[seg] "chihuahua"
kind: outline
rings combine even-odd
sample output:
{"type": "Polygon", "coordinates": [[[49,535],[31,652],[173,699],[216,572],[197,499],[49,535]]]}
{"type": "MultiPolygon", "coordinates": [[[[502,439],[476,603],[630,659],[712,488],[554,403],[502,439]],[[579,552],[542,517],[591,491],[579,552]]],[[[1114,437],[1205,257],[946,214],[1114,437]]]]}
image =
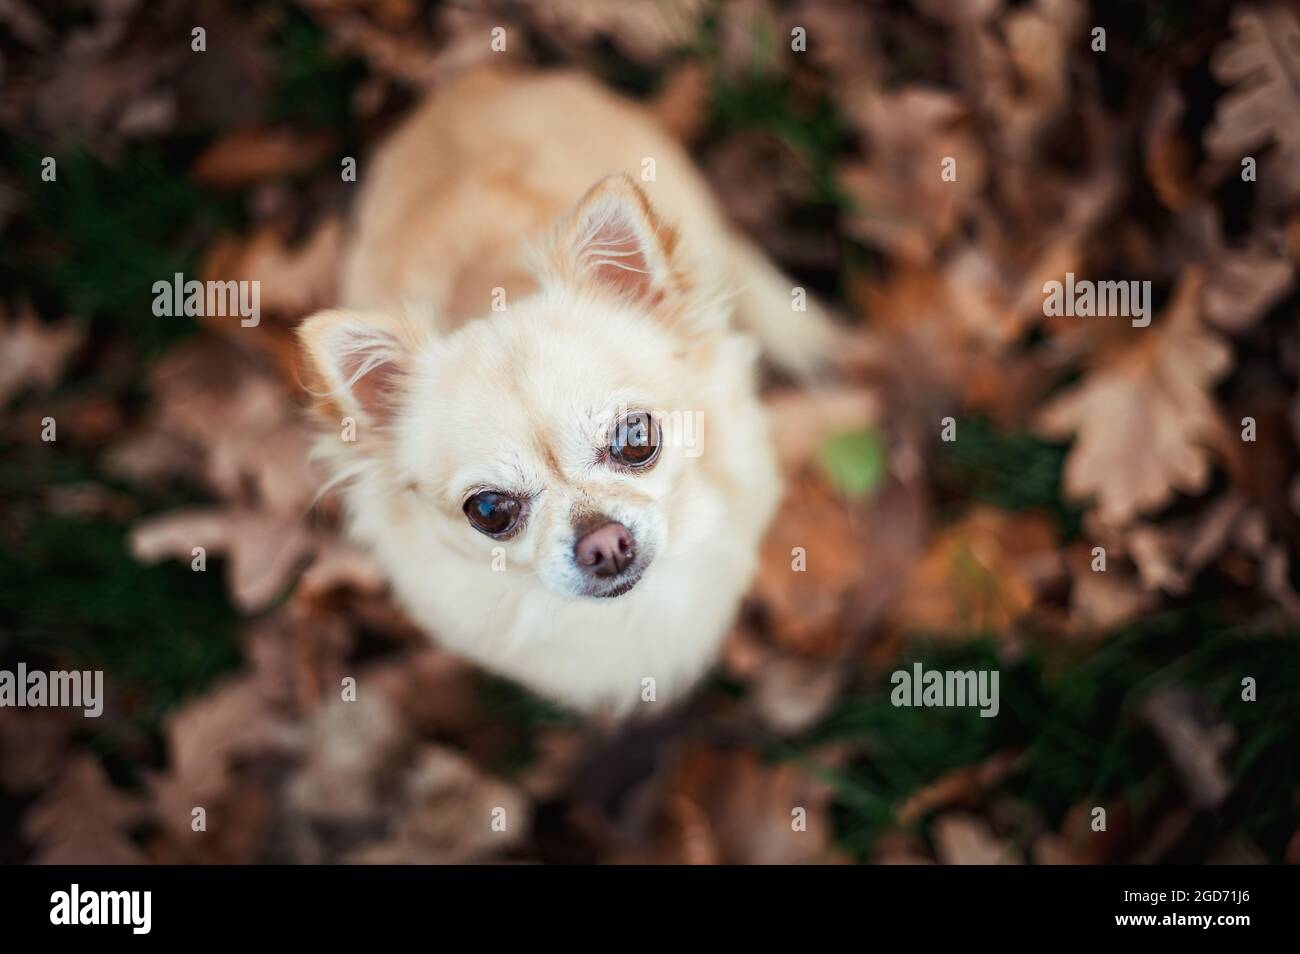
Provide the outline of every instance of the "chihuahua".
{"type": "Polygon", "coordinates": [[[796,379],[816,375],[834,345],[835,332],[822,311],[725,222],[705,183],[678,144],[644,110],[576,74],[506,75],[482,71],[461,79],[417,110],[365,168],[341,278],[341,308],[316,314],[299,327],[305,368],[327,425],[317,447],[341,493],[350,536],[373,553],[408,613],[439,642],[555,701],[583,711],[624,716],[683,695],[711,665],[755,570],[759,544],[780,497],[781,481],[755,376],[758,355],[796,379]]]}

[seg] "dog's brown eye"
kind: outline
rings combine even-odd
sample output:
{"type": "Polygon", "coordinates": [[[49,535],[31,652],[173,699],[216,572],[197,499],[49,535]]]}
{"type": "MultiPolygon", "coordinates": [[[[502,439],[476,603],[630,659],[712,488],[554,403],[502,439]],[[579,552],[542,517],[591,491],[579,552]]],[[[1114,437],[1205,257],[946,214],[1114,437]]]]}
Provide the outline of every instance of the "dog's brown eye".
{"type": "Polygon", "coordinates": [[[463,509],[472,525],[482,532],[491,536],[501,536],[510,532],[517,524],[522,512],[522,506],[517,498],[504,494],[491,491],[482,491],[467,499],[463,509]]]}
{"type": "Polygon", "coordinates": [[[615,428],[611,438],[609,450],[611,458],[618,463],[628,467],[637,468],[645,467],[655,460],[659,452],[659,429],[648,412],[634,412],[623,418],[615,428]]]}

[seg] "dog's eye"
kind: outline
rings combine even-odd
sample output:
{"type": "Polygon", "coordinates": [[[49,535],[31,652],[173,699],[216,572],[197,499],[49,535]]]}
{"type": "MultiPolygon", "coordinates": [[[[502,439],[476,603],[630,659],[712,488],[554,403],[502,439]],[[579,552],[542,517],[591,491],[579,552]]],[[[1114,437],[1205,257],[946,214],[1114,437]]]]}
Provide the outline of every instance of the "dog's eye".
{"type": "Polygon", "coordinates": [[[618,463],[631,468],[643,468],[652,463],[658,456],[660,444],[658,427],[649,413],[642,411],[629,414],[620,421],[611,435],[609,450],[611,458],[618,463]]]}
{"type": "Polygon", "coordinates": [[[475,494],[466,501],[463,508],[471,524],[480,531],[491,536],[503,536],[515,528],[522,514],[522,507],[518,498],[493,491],[484,491],[475,494]]]}

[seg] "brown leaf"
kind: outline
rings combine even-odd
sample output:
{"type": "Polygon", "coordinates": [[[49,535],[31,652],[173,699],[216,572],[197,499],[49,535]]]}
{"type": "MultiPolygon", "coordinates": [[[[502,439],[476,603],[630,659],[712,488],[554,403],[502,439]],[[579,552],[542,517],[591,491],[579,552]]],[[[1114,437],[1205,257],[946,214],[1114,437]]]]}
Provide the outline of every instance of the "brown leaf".
{"type": "Polygon", "coordinates": [[[1045,833],[1035,840],[1032,850],[1032,862],[1037,865],[1068,865],[1077,864],[1078,860],[1067,842],[1058,835],[1051,833],[1045,833]]]}
{"type": "Polygon", "coordinates": [[[923,840],[916,833],[899,831],[887,831],[878,837],[872,845],[871,863],[883,865],[926,865],[935,863],[923,840]]]}
{"type": "Polygon", "coordinates": [[[316,819],[335,823],[366,819],[381,813],[387,788],[394,783],[395,761],[408,741],[406,727],[401,721],[397,710],[383,693],[358,686],[355,702],[337,696],[317,711],[306,727],[301,767],[287,787],[287,796],[294,809],[316,819]]]}
{"type": "Polygon", "coordinates": [[[199,184],[216,188],[244,188],[268,179],[291,176],[310,170],[324,159],[334,147],[334,136],[322,133],[306,133],[285,127],[265,126],[244,126],[224,133],[201,153],[191,171],[192,178],[199,184]]]}
{"type": "Polygon", "coordinates": [[[896,614],[902,628],[936,635],[967,636],[980,633],[1005,634],[1034,606],[1043,580],[1060,572],[1054,520],[1042,513],[1010,514],[992,507],[976,506],[960,521],[937,535],[925,557],[916,565],[909,578],[896,614]]]}
{"type": "Polygon", "coordinates": [[[1170,687],[1152,693],[1142,704],[1141,713],[1160,739],[1183,782],[1193,809],[1216,809],[1232,791],[1232,782],[1222,764],[1222,756],[1233,742],[1233,730],[1229,723],[1208,724],[1201,701],[1189,690],[1177,687],[1170,687]]]}
{"type": "Polygon", "coordinates": [[[67,711],[62,709],[0,708],[0,788],[13,795],[26,796],[43,787],[60,772],[68,758],[68,740],[74,729],[67,711]]]}
{"type": "Polygon", "coordinates": [[[764,402],[778,455],[784,468],[790,471],[798,470],[813,461],[827,439],[837,435],[878,425],[882,411],[880,396],[874,389],[839,387],[811,390],[786,390],[767,398],[764,402]]]}
{"type": "Polygon", "coordinates": [[[959,98],[944,91],[910,87],[887,94],[866,86],[847,98],[846,106],[851,120],[867,138],[869,161],[842,166],[837,178],[854,201],[857,210],[847,226],[855,236],[909,262],[925,263],[932,259],[938,246],[955,234],[961,213],[982,188],[986,170],[983,152],[970,130],[966,109],[959,98]],[[944,162],[955,159],[956,181],[944,181],[944,162]]]}
{"type": "Polygon", "coordinates": [[[949,813],[936,819],[931,829],[937,856],[942,864],[965,865],[1024,864],[1021,855],[1008,841],[998,838],[986,822],[974,816],[962,813],[949,813]]]}
{"type": "Polygon", "coordinates": [[[798,492],[789,492],[761,546],[759,571],[752,589],[769,614],[773,635],[780,647],[807,655],[824,656],[834,652],[842,635],[840,623],[852,591],[861,581],[862,553],[866,544],[847,504],[835,496],[821,481],[803,480],[798,492]]]}
{"type": "Polygon", "coordinates": [[[998,753],[975,765],[962,766],[947,773],[909,796],[895,811],[895,819],[900,826],[909,827],[935,811],[959,805],[970,807],[987,791],[997,786],[1016,769],[1023,753],[1011,750],[998,753]]]}
{"type": "Polygon", "coordinates": [[[352,852],[345,860],[352,863],[381,864],[455,864],[486,860],[506,852],[526,838],[531,827],[531,806],[522,793],[511,785],[487,775],[452,749],[428,744],[416,753],[400,790],[402,806],[386,838],[352,852]]]}
{"type": "Polygon", "coordinates": [[[565,41],[588,44],[597,37],[606,37],[631,59],[644,65],[653,65],[674,49],[689,43],[695,38],[698,23],[707,6],[702,0],[538,0],[529,8],[529,15],[543,31],[563,36],[565,41]]]}
{"type": "Polygon", "coordinates": [[[1243,245],[1231,246],[1224,240],[1220,213],[1216,207],[1199,201],[1189,205],[1181,217],[1183,237],[1189,239],[1195,261],[1204,262],[1205,278],[1201,304],[1205,317],[1214,324],[1232,333],[1238,333],[1251,327],[1290,291],[1294,283],[1294,267],[1281,246],[1282,240],[1273,233],[1258,230],[1243,245]]]}
{"type": "Polygon", "coordinates": [[[657,120],[677,138],[686,143],[694,142],[703,131],[709,120],[710,108],[708,79],[702,66],[697,61],[687,61],[676,67],[668,74],[650,106],[657,120]]]}
{"type": "Polygon", "coordinates": [[[27,812],[23,819],[23,834],[38,846],[31,863],[88,865],[144,863],[147,858],[129,836],[128,831],[146,819],[147,812],[141,799],[113,787],[98,760],[79,753],[67,761],[58,779],[27,812]]]}
{"type": "Polygon", "coordinates": [[[1037,426],[1044,435],[1059,438],[1077,435],[1066,462],[1065,493],[1072,500],[1095,498],[1101,520],[1112,525],[1125,525],[1138,515],[1165,507],[1176,491],[1193,494],[1203,491],[1210,477],[1208,446],[1222,436],[1222,425],[1209,391],[1230,366],[1232,354],[1224,341],[1197,321],[1197,306],[1202,279],[1198,271],[1188,270],[1161,320],[1144,329],[1133,329],[1138,342],[1098,363],[1081,382],[1050,403],[1037,417],[1037,426]]]}
{"type": "Polygon", "coordinates": [[[180,858],[245,863],[254,860],[263,840],[261,827],[267,823],[264,805],[266,796],[250,790],[238,774],[237,761],[255,756],[292,754],[298,747],[300,731],[268,702],[253,675],[230,677],[167,716],[164,732],[168,755],[167,768],[148,777],[156,819],[180,858]],[[192,831],[192,812],[198,806],[206,812],[207,832],[192,831]]]}
{"type": "Polygon", "coordinates": [[[1013,155],[1023,159],[1033,155],[1050,126],[1060,118],[1070,101],[1070,54],[1085,19],[1086,7],[1080,0],[1036,0],[1031,5],[1012,9],[1001,19],[1000,28],[1003,52],[994,54],[985,43],[985,76],[988,87],[985,93],[997,129],[1006,147],[1013,155]]]}
{"type": "Polygon", "coordinates": [[[287,389],[233,347],[205,336],[175,348],[155,365],[150,376],[153,416],[146,430],[128,436],[108,454],[107,461],[116,473],[151,481],[177,476],[199,477],[215,495],[243,506],[269,509],[274,517],[301,520],[316,497],[318,483],[308,464],[310,435],[287,389]]]}
{"type": "Polygon", "coordinates": [[[1216,48],[1209,64],[1217,80],[1234,89],[1220,98],[1214,119],[1204,133],[1206,149],[1215,157],[1229,161],[1236,170],[1241,159],[1272,142],[1276,146],[1266,162],[1290,197],[1300,196],[1300,25],[1294,12],[1277,3],[1264,6],[1239,6],[1233,10],[1231,19],[1235,34],[1216,48]]]}
{"type": "MultiPolygon", "coordinates": [[[[337,217],[330,217],[322,221],[300,246],[292,246],[283,232],[273,227],[264,227],[245,240],[223,239],[209,249],[201,270],[205,280],[260,281],[260,307],[263,313],[297,320],[318,309],[331,306],[337,301],[338,280],[342,251],[342,223],[337,217]]],[[[217,319],[219,329],[234,333],[239,324],[228,319],[217,319]]]]}
{"type": "Polygon", "coordinates": [[[313,537],[299,522],[279,519],[265,512],[214,508],[183,508],[139,523],[131,529],[130,546],[135,559],[151,563],[168,556],[191,562],[196,558],[192,548],[201,547],[210,555],[225,554],[229,556],[228,581],[232,602],[243,611],[250,613],[266,609],[284,591],[314,547],[313,537]]]}
{"type": "Polygon", "coordinates": [[[830,791],[791,763],[766,764],[754,751],[726,751],[699,745],[683,750],[672,767],[657,807],[655,857],[659,861],[740,864],[788,864],[826,861],[832,854],[833,833],[828,811],[830,791]]]}
{"type": "Polygon", "coordinates": [[[1070,597],[1070,626],[1073,632],[1086,636],[1101,635],[1110,632],[1154,607],[1158,601],[1156,596],[1143,588],[1133,574],[1111,563],[1104,571],[1092,569],[1094,559],[1091,544],[1078,544],[1066,555],[1072,578],[1070,597]]]}
{"type": "Polygon", "coordinates": [[[85,327],[71,320],[55,324],[47,324],[39,321],[31,305],[22,305],[11,321],[0,307],[0,407],[6,405],[13,396],[28,386],[42,393],[49,391],[57,384],[68,358],[81,343],[85,334],[85,327]]]}
{"type": "Polygon", "coordinates": [[[1177,135],[1186,107],[1186,99],[1171,78],[1161,85],[1153,100],[1143,137],[1144,164],[1147,175],[1161,201],[1170,209],[1178,212],[1197,191],[1191,175],[1192,152],[1189,144],[1177,135]]]}
{"type": "Polygon", "coordinates": [[[750,698],[759,719],[776,733],[788,736],[796,735],[814,726],[835,702],[846,680],[846,674],[836,665],[818,665],[791,658],[775,658],[755,672],[750,698]]]}

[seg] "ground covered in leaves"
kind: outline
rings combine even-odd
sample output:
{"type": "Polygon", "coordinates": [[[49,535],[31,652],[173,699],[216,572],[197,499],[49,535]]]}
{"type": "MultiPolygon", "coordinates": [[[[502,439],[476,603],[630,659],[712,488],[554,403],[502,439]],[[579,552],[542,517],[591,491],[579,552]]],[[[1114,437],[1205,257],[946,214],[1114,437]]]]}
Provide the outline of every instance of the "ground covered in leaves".
{"type": "Polygon", "coordinates": [[[428,9],[409,0],[8,2],[0,4],[0,231],[0,664],[107,670],[106,713],[0,708],[0,860],[42,862],[1019,862],[1300,861],[1300,478],[1300,291],[1300,20],[1290,4],[959,0],[564,0],[453,2],[428,9]],[[340,179],[341,157],[359,161],[425,91],[492,60],[580,68],[650,105],[699,160],[733,219],[853,329],[862,347],[835,388],[818,395],[769,386],[789,487],[757,580],[715,673],[683,708],[619,732],[586,723],[435,648],[403,618],[365,557],[340,542],[336,501],[317,500],[289,341],[295,322],[333,300],[342,228],[356,185],[340,179]],[[262,324],[153,317],[151,285],[173,275],[262,280],[262,324]],[[1114,319],[1045,317],[1043,284],[1069,273],[1095,280],[1150,280],[1156,305],[1149,328],[1114,319]],[[914,666],[1000,671],[1000,714],[893,706],[889,676],[914,666]],[[206,572],[191,571],[193,545],[210,554],[206,572]],[[507,50],[492,52],[492,28],[506,27],[507,50]],[[206,52],[191,50],[193,26],[206,28],[206,52]],[[346,677],[357,679],[356,702],[339,698],[346,677]]]}

